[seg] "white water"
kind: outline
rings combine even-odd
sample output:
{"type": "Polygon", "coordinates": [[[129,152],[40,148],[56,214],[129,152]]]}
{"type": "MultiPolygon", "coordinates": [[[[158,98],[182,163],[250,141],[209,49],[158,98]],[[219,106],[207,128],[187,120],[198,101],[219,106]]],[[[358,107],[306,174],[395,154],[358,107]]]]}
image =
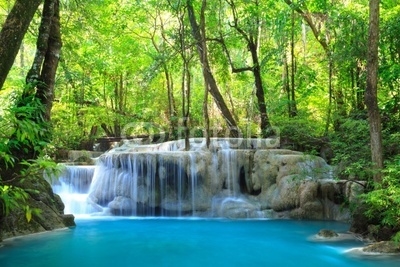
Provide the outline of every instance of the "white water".
{"type": "Polygon", "coordinates": [[[76,215],[95,214],[136,216],[185,216],[251,218],[266,217],[265,213],[261,211],[261,206],[253,194],[248,175],[252,171],[249,158],[252,154],[248,152],[255,146],[260,147],[262,142],[255,142],[242,139],[227,140],[221,139],[212,140],[210,148],[206,150],[204,139],[191,140],[191,151],[183,151],[184,145],[183,141],[171,142],[154,145],[140,145],[127,143],[121,147],[117,147],[99,157],[96,166],[66,166],[65,172],[53,186],[54,192],[60,195],[65,205],[65,213],[71,213],[76,215]]]}
{"type": "MultiPolygon", "coordinates": [[[[54,192],[60,195],[66,207],[64,212],[78,215],[96,213],[122,215],[145,216],[195,216],[200,212],[204,212],[204,201],[213,202],[213,206],[220,202],[220,196],[205,200],[203,187],[200,181],[206,177],[199,177],[198,164],[202,164],[201,162],[204,152],[204,141],[194,140],[191,144],[192,150],[187,152],[180,151],[182,144],[178,142],[171,142],[160,145],[133,146],[128,144],[130,152],[118,147],[98,159],[96,166],[66,166],[65,171],[59,178],[59,182],[53,183],[54,192]]],[[[213,146],[210,150],[214,151],[210,171],[212,175],[223,174],[223,186],[224,194],[224,198],[231,198],[240,199],[240,191],[238,182],[239,168],[236,151],[231,149],[229,141],[213,141],[213,146]]],[[[215,193],[219,193],[220,189],[216,188],[215,193]]]]}
{"type": "Polygon", "coordinates": [[[58,180],[53,179],[52,184],[53,189],[54,193],[59,194],[63,201],[65,206],[64,213],[83,214],[91,213],[94,211],[88,203],[87,200],[89,190],[95,170],[95,166],[66,166],[66,168],[58,179],[58,180]]]}

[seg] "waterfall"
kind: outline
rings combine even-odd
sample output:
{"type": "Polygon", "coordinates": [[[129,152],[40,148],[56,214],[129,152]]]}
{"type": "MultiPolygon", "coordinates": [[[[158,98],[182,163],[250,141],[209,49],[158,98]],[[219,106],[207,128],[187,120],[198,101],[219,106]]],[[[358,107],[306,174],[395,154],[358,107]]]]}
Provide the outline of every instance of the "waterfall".
{"type": "MultiPolygon", "coordinates": [[[[212,138],[210,148],[205,148],[205,139],[190,139],[190,151],[185,151],[184,140],[172,141],[159,144],[143,145],[127,142],[97,157],[96,166],[67,166],[59,179],[51,179],[54,192],[60,195],[65,205],[65,213],[82,214],[96,214],[134,216],[195,216],[240,218],[274,216],[288,216],[288,211],[296,209],[294,214],[320,219],[319,213],[312,210],[310,206],[320,209],[320,201],[315,199],[319,194],[310,190],[318,190],[317,180],[332,180],[330,168],[321,157],[307,157],[299,152],[275,148],[280,143],[266,139],[236,139],[212,138]]],[[[334,190],[337,186],[324,186],[334,190]]]]}
{"type": "Polygon", "coordinates": [[[212,215],[214,210],[209,207],[217,205],[222,206],[233,201],[244,202],[240,190],[239,179],[241,166],[238,159],[237,150],[230,148],[242,142],[233,143],[229,140],[213,140],[210,149],[204,149],[205,143],[204,139],[192,139],[190,151],[183,151],[184,145],[183,140],[152,145],[138,145],[127,142],[123,147],[117,147],[99,157],[95,166],[66,166],[65,172],[53,186],[55,192],[61,196],[66,206],[65,212],[76,214],[96,213],[116,215],[139,216],[195,216],[199,213],[208,213],[212,215]]]}
{"type": "Polygon", "coordinates": [[[247,195],[248,191],[246,187],[246,178],[243,173],[244,165],[246,164],[244,155],[250,150],[246,149],[242,149],[242,143],[236,139],[232,140],[223,140],[219,142],[218,155],[219,159],[218,168],[218,173],[220,173],[223,181],[222,190],[212,198],[212,213],[214,217],[236,217],[240,212],[240,217],[259,217],[255,215],[260,209],[259,205],[252,205],[247,195]]]}
{"type": "Polygon", "coordinates": [[[195,154],[190,153],[190,182],[191,190],[192,208],[192,216],[194,216],[196,211],[196,192],[195,194],[197,187],[197,175],[196,158],[195,154]]]}
{"type": "Polygon", "coordinates": [[[65,207],[64,213],[85,214],[93,212],[93,210],[90,205],[86,202],[88,196],[89,190],[92,180],[95,169],[95,166],[65,166],[63,170],[58,179],[50,178],[52,185],[53,191],[61,197],[64,203],[65,207]]]}
{"type": "Polygon", "coordinates": [[[156,215],[156,195],[154,191],[156,180],[156,174],[155,170],[156,162],[156,158],[154,153],[136,153],[106,154],[98,159],[94,176],[93,181],[89,190],[89,199],[93,202],[101,206],[105,212],[109,212],[116,215],[151,216],[156,215]]]}

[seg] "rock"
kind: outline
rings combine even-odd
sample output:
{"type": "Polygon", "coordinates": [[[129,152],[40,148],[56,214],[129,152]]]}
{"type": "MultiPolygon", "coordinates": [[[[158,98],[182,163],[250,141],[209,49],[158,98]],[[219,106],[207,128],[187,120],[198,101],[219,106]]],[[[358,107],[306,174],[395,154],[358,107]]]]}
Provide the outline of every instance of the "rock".
{"type": "Polygon", "coordinates": [[[86,164],[91,165],[95,163],[94,158],[98,157],[103,153],[101,152],[90,151],[84,150],[71,150],[69,151],[68,152],[68,160],[69,162],[73,162],[75,164],[86,164]]]}
{"type": "Polygon", "coordinates": [[[73,214],[65,214],[67,215],[62,215],[62,218],[64,223],[66,227],[72,227],[76,226],[76,224],[74,220],[75,218],[73,214]]]}
{"type": "Polygon", "coordinates": [[[254,203],[247,199],[242,198],[226,197],[221,197],[213,200],[212,206],[212,212],[214,217],[220,217],[236,219],[239,218],[254,218],[261,217],[260,207],[254,203]]]}
{"type": "Polygon", "coordinates": [[[31,176],[26,178],[17,185],[18,186],[28,192],[28,198],[26,204],[20,204],[23,206],[28,205],[32,213],[31,220],[28,222],[25,215],[25,210],[21,209],[15,209],[6,217],[0,220],[0,237],[4,238],[8,238],[23,235],[63,228],[75,225],[73,215],[63,215],[63,205],[58,195],[54,194],[49,183],[44,178],[40,177],[31,176]]]}
{"type": "Polygon", "coordinates": [[[289,214],[290,214],[290,218],[301,219],[322,220],[326,219],[324,216],[322,203],[320,201],[316,200],[316,201],[306,203],[300,207],[296,209],[291,210],[289,214]]]}
{"type": "Polygon", "coordinates": [[[396,233],[400,231],[400,229],[397,227],[394,228],[386,226],[381,226],[381,219],[379,214],[373,214],[373,216],[366,216],[366,212],[368,209],[367,203],[361,202],[355,207],[357,207],[353,212],[353,219],[350,227],[350,231],[360,235],[369,240],[376,241],[381,241],[390,240],[396,233]]]}
{"type": "Polygon", "coordinates": [[[296,181],[297,175],[290,175],[284,177],[280,179],[279,184],[277,181],[275,189],[269,195],[269,201],[271,204],[271,208],[277,211],[281,211],[293,209],[299,207],[299,183],[300,182],[296,181]]]}
{"type": "Polygon", "coordinates": [[[362,251],[368,253],[390,254],[400,254],[400,245],[397,243],[393,241],[380,241],[382,242],[373,243],[363,248],[362,251]]]}
{"type": "Polygon", "coordinates": [[[118,196],[114,198],[114,200],[109,203],[108,206],[113,214],[118,215],[131,215],[133,210],[136,210],[136,202],[135,202],[130,198],[122,196],[118,196]]]}
{"type": "Polygon", "coordinates": [[[332,230],[326,229],[321,229],[318,233],[317,235],[324,238],[329,238],[338,237],[339,235],[339,234],[332,230]]]}

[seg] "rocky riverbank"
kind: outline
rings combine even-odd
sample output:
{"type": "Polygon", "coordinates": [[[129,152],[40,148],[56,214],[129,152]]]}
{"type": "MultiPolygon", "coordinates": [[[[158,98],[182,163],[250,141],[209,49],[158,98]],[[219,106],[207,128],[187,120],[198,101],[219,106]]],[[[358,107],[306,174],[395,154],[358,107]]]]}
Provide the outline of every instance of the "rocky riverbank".
{"type": "Polygon", "coordinates": [[[32,212],[32,216],[29,221],[26,215],[26,211],[23,208],[14,210],[6,217],[0,219],[0,241],[3,239],[40,232],[49,231],[56,229],[75,226],[74,217],[72,214],[64,214],[64,205],[59,196],[53,193],[53,191],[50,185],[44,178],[31,176],[25,179],[17,185],[28,193],[28,198],[25,204],[32,212]]]}

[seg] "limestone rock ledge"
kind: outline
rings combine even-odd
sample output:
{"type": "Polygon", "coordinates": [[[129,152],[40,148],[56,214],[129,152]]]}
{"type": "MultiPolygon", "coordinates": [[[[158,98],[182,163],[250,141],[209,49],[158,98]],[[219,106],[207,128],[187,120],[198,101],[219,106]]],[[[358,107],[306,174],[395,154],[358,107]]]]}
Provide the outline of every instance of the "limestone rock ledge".
{"type": "Polygon", "coordinates": [[[6,218],[0,218],[0,240],[13,237],[35,233],[54,230],[56,229],[75,226],[74,217],[72,214],[64,214],[64,205],[59,196],[53,193],[52,189],[49,183],[42,178],[34,177],[29,177],[19,184],[17,185],[28,192],[29,196],[26,204],[28,205],[31,210],[39,210],[39,213],[32,212],[32,219],[28,222],[25,215],[25,211],[21,209],[13,210],[6,218]]]}
{"type": "Polygon", "coordinates": [[[400,255],[400,245],[393,241],[383,241],[379,242],[373,243],[363,248],[362,251],[365,253],[371,253],[390,254],[396,254],[400,255]]]}
{"type": "Polygon", "coordinates": [[[199,140],[192,140],[190,151],[180,151],[181,142],[171,142],[150,146],[131,146],[126,144],[102,155],[98,158],[96,176],[93,180],[89,194],[90,202],[97,206],[110,208],[112,214],[147,216],[137,211],[149,209],[161,210],[166,214],[186,214],[213,217],[242,218],[284,218],[349,221],[351,216],[346,206],[346,202],[352,203],[363,188],[362,184],[350,181],[333,180],[333,170],[322,158],[291,150],[273,148],[270,141],[250,140],[245,141],[215,139],[211,148],[206,150],[199,140]]]}
{"type": "Polygon", "coordinates": [[[367,258],[373,257],[377,259],[382,258],[393,257],[397,259],[400,257],[400,245],[397,243],[393,241],[382,241],[378,242],[372,243],[363,247],[358,247],[350,249],[345,253],[358,257],[369,257],[367,258]]]}

